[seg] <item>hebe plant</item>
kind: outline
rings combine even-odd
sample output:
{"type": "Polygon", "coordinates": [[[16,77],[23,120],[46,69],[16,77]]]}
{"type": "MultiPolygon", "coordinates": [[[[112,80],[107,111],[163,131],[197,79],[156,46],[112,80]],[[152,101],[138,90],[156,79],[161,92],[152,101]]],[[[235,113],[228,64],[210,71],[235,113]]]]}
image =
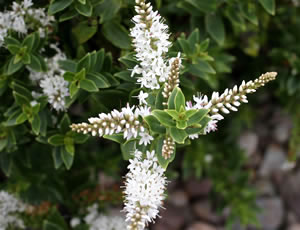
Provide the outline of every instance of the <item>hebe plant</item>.
{"type": "MultiPolygon", "coordinates": [[[[0,32],[1,58],[0,94],[1,98],[0,160],[2,171],[20,184],[11,185],[11,190],[20,193],[22,198],[31,203],[37,203],[48,200],[70,206],[72,202],[63,200],[74,188],[74,183],[64,168],[77,170],[77,190],[83,184],[88,176],[86,172],[98,166],[99,158],[87,159],[84,154],[92,149],[85,148],[84,143],[88,140],[87,132],[94,136],[100,136],[120,144],[123,158],[130,162],[125,182],[125,207],[129,229],[143,229],[156,218],[165,196],[166,179],[165,173],[169,163],[173,161],[178,147],[189,145],[191,141],[216,130],[218,122],[230,111],[236,111],[240,104],[247,102],[246,94],[251,93],[269,81],[275,79],[276,73],[272,72],[264,74],[257,79],[226,90],[221,94],[214,92],[210,98],[200,93],[193,95],[200,78],[208,87],[217,88],[218,80],[214,75],[230,72],[230,64],[234,58],[217,48],[209,49],[209,39],[202,40],[202,31],[196,29],[187,37],[183,34],[172,44],[172,38],[160,15],[146,1],[136,1],[136,16],[132,19],[135,25],[130,32],[133,41],[134,53],[129,53],[130,41],[125,27],[116,16],[122,6],[119,0],[59,0],[51,1],[47,15],[44,9],[35,9],[31,0],[26,0],[20,4],[14,3],[12,9],[6,7],[0,17],[1,25],[5,25],[0,32]],[[123,49],[120,60],[122,67],[115,63],[114,57],[119,55],[103,50],[86,52],[92,50],[85,43],[94,36],[103,37],[116,47],[123,49]],[[71,31],[74,50],[67,45],[68,41],[65,35],[57,38],[59,23],[71,21],[75,22],[71,31]],[[98,109],[102,111],[98,117],[90,117],[88,123],[70,124],[78,120],[83,120],[87,116],[94,116],[98,109]],[[79,104],[84,104],[92,110],[86,114],[81,113],[79,104]],[[128,104],[122,108],[114,98],[126,100],[129,94],[128,104]],[[73,184],[62,186],[62,178],[67,178],[73,184]],[[75,149],[80,160],[80,164],[74,164],[75,149]],[[101,27],[101,35],[97,34],[98,16],[101,27]],[[197,80],[187,79],[187,73],[195,76],[197,80]],[[57,171],[53,174],[52,160],[57,171]],[[50,180],[44,175],[54,175],[50,180]],[[76,56],[75,61],[66,57],[76,56]],[[53,19],[54,13],[59,21],[53,19]],[[84,170],[84,178],[80,173],[84,170]],[[186,99],[193,98],[193,102],[186,99]],[[208,54],[212,51],[213,57],[208,54]]],[[[188,11],[193,8],[191,22],[203,17],[208,34],[220,45],[224,45],[225,35],[224,18],[229,18],[237,35],[246,19],[257,25],[255,10],[259,4],[228,1],[223,5],[211,0],[202,6],[196,1],[180,1],[168,2],[188,11]],[[236,23],[233,13],[240,13],[241,24],[236,23]],[[215,12],[224,7],[222,15],[215,12]],[[239,11],[234,11],[237,3],[239,11]]],[[[49,228],[64,222],[54,207],[48,219],[42,221],[45,229],[49,228]]],[[[274,1],[258,1],[269,13],[274,14],[274,1]]],[[[103,159],[111,157],[113,150],[106,146],[105,150],[100,149],[103,159]]],[[[127,7],[133,6],[133,1],[124,1],[127,7]]],[[[115,163],[112,168],[117,171],[115,163]]],[[[107,45],[108,49],[115,50],[107,45]]]]}

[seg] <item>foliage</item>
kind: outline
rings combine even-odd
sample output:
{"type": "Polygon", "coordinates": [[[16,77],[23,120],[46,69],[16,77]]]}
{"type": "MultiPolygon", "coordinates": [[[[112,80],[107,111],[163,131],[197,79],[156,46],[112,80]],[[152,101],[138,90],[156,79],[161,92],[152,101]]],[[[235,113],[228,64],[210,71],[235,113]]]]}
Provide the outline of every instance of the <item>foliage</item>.
{"type": "MultiPolygon", "coordinates": [[[[84,121],[93,116],[126,106],[126,103],[137,104],[136,97],[140,90],[135,77],[131,77],[131,70],[136,64],[128,30],[133,26],[130,20],[134,14],[134,0],[53,0],[49,1],[34,1],[34,7],[41,7],[56,19],[48,28],[45,37],[41,36],[38,29],[30,29],[26,35],[10,30],[4,40],[4,44],[0,49],[0,146],[1,188],[18,194],[24,201],[33,205],[36,211],[45,202],[49,202],[46,213],[40,212],[28,220],[35,229],[67,229],[68,215],[76,214],[81,206],[87,206],[74,198],[83,191],[89,191],[97,186],[98,172],[102,171],[118,180],[125,169],[123,158],[127,160],[135,142],[126,142],[118,136],[103,136],[107,139],[96,139],[71,131],[70,124],[84,121]],[[68,58],[57,62],[63,71],[63,79],[67,82],[69,95],[66,99],[65,111],[56,111],[43,93],[38,81],[34,82],[30,79],[31,72],[45,74],[50,70],[49,61],[57,52],[50,46],[57,42],[68,58]],[[36,98],[32,92],[42,93],[36,98]],[[111,143],[112,139],[122,144],[120,148],[118,143],[111,143]]],[[[197,111],[186,110],[184,105],[198,92],[207,93],[241,81],[245,76],[249,78],[271,68],[279,73],[279,80],[270,92],[282,106],[290,111],[294,118],[295,124],[299,123],[299,107],[297,103],[300,94],[299,71],[299,30],[295,29],[300,26],[298,7],[291,7],[292,3],[278,0],[275,7],[275,0],[244,1],[230,0],[225,1],[209,0],[155,0],[154,5],[166,19],[172,33],[173,44],[169,52],[169,57],[175,57],[178,51],[182,53],[182,63],[183,67],[180,71],[180,88],[173,90],[166,110],[162,110],[162,104],[155,103],[153,113],[145,118],[150,130],[158,136],[163,136],[167,131],[181,148],[180,152],[184,153],[183,174],[187,179],[195,174],[212,179],[215,193],[211,196],[213,201],[218,197],[222,199],[222,208],[229,206],[233,209],[232,215],[241,219],[244,225],[254,221],[253,217],[255,193],[248,189],[250,172],[243,168],[244,157],[237,148],[231,147],[236,143],[227,141],[221,144],[219,140],[236,138],[231,132],[216,134],[204,140],[199,139],[188,147],[187,135],[202,132],[209,118],[205,109],[197,111]],[[213,153],[213,159],[207,166],[206,157],[207,153],[213,153]],[[197,130],[186,130],[197,123],[201,125],[197,130]]],[[[293,153],[299,152],[299,125],[295,125],[290,146],[293,153]]],[[[0,9],[4,12],[8,9],[11,1],[0,1],[0,9]]],[[[173,159],[158,158],[161,165],[166,168],[173,159]]],[[[157,90],[149,98],[149,105],[154,97],[162,93],[157,90]]],[[[229,123],[223,123],[224,128],[231,129],[229,123]]],[[[108,199],[103,201],[107,205],[114,203],[108,199]]],[[[162,146],[162,138],[158,139],[157,145],[162,146]]],[[[233,116],[234,122],[239,117],[233,116]]]]}

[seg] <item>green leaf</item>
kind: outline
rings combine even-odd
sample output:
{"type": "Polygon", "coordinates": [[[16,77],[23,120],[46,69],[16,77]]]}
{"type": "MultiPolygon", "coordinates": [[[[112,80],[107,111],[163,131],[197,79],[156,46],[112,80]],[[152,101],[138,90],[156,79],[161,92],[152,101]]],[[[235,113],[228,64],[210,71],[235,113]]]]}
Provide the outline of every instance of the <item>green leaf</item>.
{"type": "Polygon", "coordinates": [[[196,66],[197,64],[197,68],[198,68],[202,71],[206,73],[215,74],[216,74],[216,72],[210,64],[206,61],[200,60],[202,59],[197,59],[196,66]]]}
{"type": "Polygon", "coordinates": [[[105,56],[105,54],[104,49],[99,50],[101,51],[96,52],[95,58],[96,56],[96,61],[94,62],[95,64],[91,66],[91,70],[89,71],[94,72],[98,72],[99,74],[100,70],[101,72],[103,67],[105,56]]]}
{"type": "Polygon", "coordinates": [[[87,21],[82,21],[75,26],[72,30],[72,33],[73,35],[76,39],[79,44],[82,44],[86,42],[95,35],[98,29],[97,22],[97,20],[89,21],[91,20],[85,20],[87,21]]]}
{"type": "Polygon", "coordinates": [[[95,15],[100,16],[100,23],[102,24],[114,18],[118,12],[122,5],[122,1],[120,0],[105,0],[95,7],[95,15]]]}
{"type": "Polygon", "coordinates": [[[197,124],[208,114],[209,110],[205,109],[201,109],[199,110],[193,115],[188,119],[188,126],[190,126],[196,124],[197,124]]]}
{"type": "Polygon", "coordinates": [[[272,15],[275,15],[275,0],[259,0],[259,2],[268,13],[272,15]]]}
{"type": "Polygon", "coordinates": [[[59,18],[59,22],[63,22],[71,19],[77,16],[78,14],[78,12],[74,9],[69,9],[68,11],[62,14],[59,18]]]}
{"type": "Polygon", "coordinates": [[[24,123],[27,119],[27,115],[25,113],[21,113],[17,118],[16,120],[16,124],[20,124],[24,123]]]}
{"type": "Polygon", "coordinates": [[[10,52],[12,54],[17,54],[19,52],[20,48],[20,46],[12,44],[11,45],[7,45],[6,47],[10,52]]]}
{"type": "Polygon", "coordinates": [[[20,47],[21,47],[21,44],[19,40],[18,42],[18,40],[14,38],[9,36],[10,37],[5,37],[4,41],[5,41],[6,46],[10,45],[14,45],[20,47]]]}
{"type": "Polygon", "coordinates": [[[70,153],[66,151],[65,147],[60,147],[61,157],[65,165],[68,170],[70,169],[72,165],[74,160],[74,156],[70,154],[70,153]]]}
{"type": "Polygon", "coordinates": [[[41,62],[40,58],[38,56],[31,54],[30,57],[31,61],[28,65],[30,68],[38,72],[44,71],[43,70],[43,64],[41,62]]]}
{"type": "Polygon", "coordinates": [[[175,98],[177,94],[178,90],[178,87],[175,87],[172,92],[168,100],[168,109],[174,110],[175,108],[175,98]]]}
{"type": "Polygon", "coordinates": [[[64,145],[64,135],[60,134],[56,134],[48,138],[48,143],[54,146],[60,146],[64,145]]]}
{"type": "Polygon", "coordinates": [[[158,120],[152,115],[147,115],[149,116],[144,117],[144,119],[148,125],[151,131],[155,133],[163,134],[166,133],[166,128],[162,126],[158,120]]]}
{"type": "Polygon", "coordinates": [[[61,168],[60,167],[63,163],[62,157],[61,155],[60,148],[58,147],[54,147],[56,148],[53,148],[52,152],[52,156],[54,163],[54,165],[55,169],[61,168]]]}
{"type": "Polygon", "coordinates": [[[190,118],[192,116],[196,113],[197,113],[198,110],[194,109],[189,109],[191,110],[188,110],[185,112],[186,118],[190,118]]]}
{"type": "Polygon", "coordinates": [[[185,97],[180,88],[178,88],[177,93],[175,97],[175,107],[176,111],[178,111],[179,112],[182,107],[185,108],[185,97]]]}
{"type": "Polygon", "coordinates": [[[125,81],[128,82],[136,83],[134,82],[136,82],[136,78],[135,77],[131,77],[131,72],[130,70],[126,70],[124,71],[118,72],[114,74],[115,77],[125,81]]]}
{"type": "Polygon", "coordinates": [[[125,143],[120,145],[121,150],[123,157],[124,160],[128,160],[133,157],[132,153],[136,150],[136,140],[130,140],[126,142],[125,143]]]}
{"type": "Polygon", "coordinates": [[[258,26],[258,20],[255,4],[253,4],[255,3],[245,2],[241,4],[241,12],[244,17],[252,23],[257,26],[258,26]]]}
{"type": "Polygon", "coordinates": [[[52,1],[50,5],[48,10],[48,14],[53,15],[63,10],[72,4],[73,0],[55,0],[53,1],[52,1]]]}
{"type": "Polygon", "coordinates": [[[185,129],[187,126],[187,122],[184,120],[178,120],[180,121],[176,121],[176,128],[181,129],[185,129]]]}
{"type": "Polygon", "coordinates": [[[77,63],[75,61],[69,60],[62,60],[58,62],[60,63],[59,64],[62,69],[66,71],[73,72],[71,73],[77,72],[77,63]]]}
{"type": "Polygon", "coordinates": [[[200,39],[199,29],[197,27],[189,36],[187,40],[189,44],[190,47],[194,47],[196,43],[199,43],[200,39]]]}
{"type": "Polygon", "coordinates": [[[199,10],[203,12],[211,12],[216,10],[217,8],[217,7],[219,0],[184,0],[189,3],[193,6],[197,8],[199,10]]]}
{"type": "Polygon", "coordinates": [[[74,140],[75,143],[78,144],[82,144],[86,142],[89,138],[89,136],[81,133],[73,132],[72,136],[74,140]]]}
{"type": "Polygon", "coordinates": [[[114,141],[120,144],[123,144],[127,141],[123,138],[123,134],[117,133],[119,134],[107,135],[103,135],[103,138],[114,141]]]}
{"type": "Polygon", "coordinates": [[[18,93],[25,97],[29,100],[32,100],[32,96],[30,91],[26,88],[22,86],[23,85],[16,83],[18,82],[13,82],[12,85],[13,90],[18,93]]]}
{"type": "Polygon", "coordinates": [[[64,230],[63,228],[56,224],[48,221],[49,220],[44,220],[43,223],[43,230],[64,230]]]}
{"type": "Polygon", "coordinates": [[[166,112],[175,120],[180,120],[179,116],[179,112],[175,110],[171,110],[169,109],[167,110],[163,110],[166,112]]]}
{"type": "Polygon", "coordinates": [[[165,99],[163,96],[162,91],[163,93],[164,87],[161,87],[156,96],[155,103],[155,109],[164,109],[164,107],[163,103],[165,99]]]}
{"type": "Polygon", "coordinates": [[[90,2],[89,1],[85,4],[81,4],[79,3],[75,4],[75,8],[79,14],[84,15],[82,16],[90,17],[92,16],[93,8],[90,2]]]}
{"type": "Polygon", "coordinates": [[[176,124],[172,118],[167,112],[159,110],[153,110],[152,113],[153,117],[154,115],[156,119],[163,125],[167,127],[175,127],[176,125],[176,124]]]}
{"type": "Polygon", "coordinates": [[[8,140],[7,138],[4,138],[0,139],[0,152],[2,152],[5,148],[7,146],[8,140]]]}
{"type": "Polygon", "coordinates": [[[112,43],[115,46],[122,49],[130,49],[131,47],[131,40],[128,34],[128,31],[123,26],[116,22],[112,21],[107,21],[109,22],[104,23],[102,28],[102,32],[106,39],[112,43]]]}
{"type": "Polygon", "coordinates": [[[35,115],[33,120],[32,123],[32,131],[33,131],[35,135],[39,135],[41,126],[40,118],[39,115],[35,115]]]}
{"type": "Polygon", "coordinates": [[[69,137],[65,137],[64,140],[65,150],[70,154],[73,156],[74,156],[75,152],[74,142],[73,138],[69,137]]]}
{"type": "Polygon", "coordinates": [[[217,14],[207,14],[205,18],[205,21],[206,29],[210,35],[220,46],[224,44],[225,38],[225,30],[222,18],[217,14]]]}
{"type": "Polygon", "coordinates": [[[18,109],[11,114],[9,116],[6,122],[5,121],[5,126],[13,126],[17,124],[17,121],[16,121],[18,118],[22,113],[21,109],[18,108],[18,109]]]}
{"type": "Polygon", "coordinates": [[[95,84],[98,88],[109,88],[111,85],[108,81],[105,76],[99,73],[90,73],[87,75],[87,79],[88,79],[94,82],[95,84]]]}
{"type": "Polygon", "coordinates": [[[8,64],[7,70],[6,73],[7,75],[11,75],[18,71],[19,70],[23,67],[23,63],[21,62],[14,63],[14,60],[16,56],[13,56],[10,60],[8,64]]]}
{"type": "Polygon", "coordinates": [[[26,47],[27,52],[31,52],[34,46],[35,42],[35,35],[36,37],[35,33],[33,33],[27,36],[26,37],[23,41],[22,43],[22,47],[26,47]]]}
{"type": "Polygon", "coordinates": [[[95,83],[93,81],[86,79],[84,79],[79,82],[79,87],[89,92],[98,92],[99,90],[95,83]]]}
{"type": "Polygon", "coordinates": [[[70,128],[71,122],[69,117],[67,113],[65,113],[59,124],[59,128],[62,133],[65,133],[70,130],[70,128]]]}
{"type": "Polygon", "coordinates": [[[74,77],[75,80],[81,80],[85,79],[86,75],[86,69],[84,68],[82,68],[81,71],[75,74],[74,77]]]}
{"type": "Polygon", "coordinates": [[[4,172],[7,177],[10,176],[13,164],[12,157],[12,155],[11,154],[7,154],[3,153],[5,154],[0,154],[0,165],[3,172],[4,172]]]}
{"type": "Polygon", "coordinates": [[[174,127],[171,127],[170,130],[170,134],[173,139],[176,143],[183,144],[184,144],[185,139],[189,136],[188,135],[185,131],[185,130],[178,129],[174,127]]]}
{"type": "Polygon", "coordinates": [[[155,144],[156,155],[159,163],[161,167],[165,169],[167,168],[169,163],[173,161],[175,158],[175,154],[176,148],[175,148],[173,153],[169,159],[165,159],[162,155],[162,150],[163,142],[165,138],[166,137],[159,137],[156,143],[155,144]]]}
{"type": "Polygon", "coordinates": [[[31,58],[30,54],[26,53],[25,53],[22,58],[22,62],[25,64],[30,64],[31,62],[31,58]]]}
{"type": "Polygon", "coordinates": [[[30,99],[29,99],[25,96],[14,91],[13,90],[13,95],[17,104],[21,106],[25,104],[28,105],[30,104],[30,99]]]}
{"type": "Polygon", "coordinates": [[[70,85],[69,89],[70,91],[70,97],[73,98],[76,93],[77,93],[79,89],[76,83],[76,81],[73,81],[70,85]]]}
{"type": "Polygon", "coordinates": [[[208,123],[208,122],[212,119],[207,116],[206,115],[203,119],[202,118],[200,122],[201,128],[200,133],[203,134],[204,134],[204,130],[208,123]]]}

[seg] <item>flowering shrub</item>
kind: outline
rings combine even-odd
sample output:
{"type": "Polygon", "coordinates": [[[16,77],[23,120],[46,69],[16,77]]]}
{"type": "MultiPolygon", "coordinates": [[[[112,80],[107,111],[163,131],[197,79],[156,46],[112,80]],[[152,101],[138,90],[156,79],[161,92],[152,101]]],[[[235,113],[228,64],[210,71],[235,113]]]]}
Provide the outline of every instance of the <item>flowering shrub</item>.
{"type": "MultiPolygon", "coordinates": [[[[232,47],[254,57],[258,51],[249,39],[244,47],[240,47],[238,40],[245,30],[256,31],[259,19],[275,13],[275,1],[227,1],[220,3],[216,1],[156,1],[155,7],[163,6],[159,11],[166,17],[166,21],[150,3],[143,0],[132,1],[106,0],[65,0],[39,1],[23,0],[1,6],[0,21],[0,60],[1,64],[0,87],[0,165],[3,173],[4,189],[17,193],[24,202],[31,206],[20,220],[18,227],[28,226],[34,229],[65,229],[71,228],[104,229],[125,229],[144,229],[156,219],[166,197],[166,189],[176,153],[186,150],[183,161],[184,175],[199,174],[200,165],[194,159],[198,157],[193,147],[202,145],[202,138],[226,125],[220,122],[230,111],[237,111],[241,104],[248,102],[248,95],[276,78],[277,72],[267,72],[254,80],[226,79],[226,74],[231,73],[234,57],[228,48],[232,47]],[[127,219],[104,216],[105,207],[119,201],[117,196],[97,194],[94,200],[88,191],[97,186],[99,169],[119,179],[126,169],[122,159],[129,160],[128,171],[121,186],[124,194],[124,210],[127,219]],[[241,80],[241,84],[218,93],[216,89],[231,85],[233,80],[241,80]],[[176,16],[179,21],[189,19],[189,28],[171,19],[176,16]],[[101,137],[106,140],[91,138],[87,134],[101,137]],[[82,210],[88,210],[86,215],[82,215],[82,210]],[[230,45],[230,39],[236,42],[230,45]]],[[[224,198],[225,206],[231,206],[233,217],[238,217],[246,224],[252,221],[253,193],[244,193],[242,189],[247,189],[247,180],[242,180],[225,191],[217,189],[231,183],[231,172],[217,166],[210,175],[216,183],[216,190],[224,198]],[[233,201],[231,194],[240,190],[233,201]]],[[[211,140],[205,143],[206,152],[217,151],[218,145],[224,152],[233,150],[230,145],[211,140]]],[[[229,159],[233,162],[233,154],[219,161],[206,154],[205,161],[213,165],[229,159]]],[[[242,179],[245,172],[236,165],[231,171],[239,171],[242,179]]],[[[235,161],[242,162],[240,154],[235,161]]],[[[1,213],[0,218],[8,220],[1,213]]],[[[260,63],[261,68],[268,65],[260,63]]],[[[261,71],[255,70],[251,75],[261,71]]]]}

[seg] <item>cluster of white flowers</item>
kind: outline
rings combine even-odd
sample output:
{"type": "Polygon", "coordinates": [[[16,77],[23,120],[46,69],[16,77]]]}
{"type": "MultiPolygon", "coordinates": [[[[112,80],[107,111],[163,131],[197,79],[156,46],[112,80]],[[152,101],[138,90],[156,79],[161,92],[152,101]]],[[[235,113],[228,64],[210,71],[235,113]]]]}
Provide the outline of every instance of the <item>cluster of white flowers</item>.
{"type": "Polygon", "coordinates": [[[154,221],[158,214],[163,201],[165,198],[164,192],[166,187],[167,181],[164,175],[165,170],[158,163],[158,161],[154,151],[151,152],[147,151],[144,160],[142,157],[143,153],[137,150],[134,154],[134,158],[130,160],[129,159],[130,163],[128,167],[129,171],[126,176],[124,195],[125,193],[125,205],[124,210],[127,214],[126,215],[126,220],[129,224],[126,229],[133,230],[143,230],[149,223],[154,221]]]}
{"type": "Polygon", "coordinates": [[[12,8],[10,11],[0,12],[0,48],[3,44],[4,39],[10,30],[23,34],[27,34],[30,29],[34,30],[37,24],[41,38],[45,36],[46,28],[51,25],[54,20],[54,16],[49,16],[46,14],[44,9],[40,8],[36,9],[37,8],[32,8],[33,4],[32,0],[25,0],[21,3],[13,2],[12,8]]]}
{"type": "Polygon", "coordinates": [[[135,25],[131,30],[130,34],[133,38],[133,45],[135,48],[136,53],[136,57],[140,64],[135,66],[132,72],[132,77],[136,74],[141,74],[142,76],[137,81],[142,85],[140,86],[152,89],[159,89],[160,85],[159,82],[165,82],[168,78],[170,67],[165,61],[164,57],[168,50],[171,44],[170,40],[169,42],[168,26],[163,23],[161,17],[157,11],[153,11],[153,9],[150,3],[146,4],[144,0],[136,0],[136,4],[135,9],[137,13],[132,19],[135,25]]]}
{"type": "Polygon", "coordinates": [[[73,131],[82,132],[85,134],[90,133],[94,136],[99,135],[100,137],[104,135],[110,135],[119,133],[123,133],[124,138],[128,140],[132,138],[137,138],[139,134],[141,138],[139,144],[143,144],[145,145],[149,144],[153,137],[149,135],[143,124],[139,119],[140,115],[142,117],[146,116],[150,114],[150,108],[146,106],[134,106],[130,107],[128,103],[126,107],[121,108],[122,111],[114,110],[107,114],[105,113],[100,113],[99,117],[95,117],[89,118],[89,123],[72,124],[71,128],[73,131]]]}
{"type": "Polygon", "coordinates": [[[19,200],[12,195],[8,193],[5,191],[0,191],[0,230],[4,230],[9,228],[25,228],[24,224],[22,220],[18,215],[19,214],[25,211],[26,206],[19,200]]]}
{"type": "MultiPolygon", "coordinates": [[[[85,223],[89,226],[89,230],[122,230],[126,229],[126,223],[124,218],[120,216],[104,215],[98,212],[98,204],[93,204],[93,205],[87,208],[87,214],[84,218],[84,223],[85,223]]],[[[70,225],[74,228],[80,224],[81,224],[81,220],[77,217],[75,217],[71,219],[70,225]]]]}
{"type": "Polygon", "coordinates": [[[59,61],[66,59],[66,55],[57,47],[57,45],[52,44],[49,46],[57,52],[54,56],[50,58],[46,58],[47,68],[48,66],[47,72],[37,72],[29,69],[30,73],[29,77],[33,82],[37,82],[42,89],[43,95],[47,95],[48,101],[51,105],[56,111],[64,111],[66,108],[65,97],[69,96],[68,82],[64,80],[63,76],[64,72],[59,65],[59,61]]]}

